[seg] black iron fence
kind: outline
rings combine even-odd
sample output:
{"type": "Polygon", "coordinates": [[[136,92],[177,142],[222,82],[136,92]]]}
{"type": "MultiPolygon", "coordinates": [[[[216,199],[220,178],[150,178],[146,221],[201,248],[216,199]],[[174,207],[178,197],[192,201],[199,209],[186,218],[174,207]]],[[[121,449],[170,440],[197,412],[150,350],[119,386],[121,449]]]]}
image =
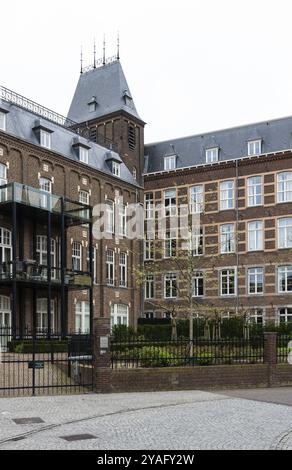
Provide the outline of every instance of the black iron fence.
{"type": "Polygon", "coordinates": [[[70,333],[62,335],[52,331],[49,337],[46,329],[17,331],[8,327],[1,327],[0,332],[0,396],[13,396],[82,393],[91,391],[93,387],[93,366],[92,339],[91,335],[70,333]]]}
{"type": "Polygon", "coordinates": [[[238,364],[255,364],[263,362],[264,339],[262,335],[249,340],[243,339],[219,339],[215,340],[195,339],[192,341],[185,339],[166,341],[153,340],[149,341],[137,338],[112,338],[111,343],[111,356],[112,368],[162,367],[183,366],[238,364]]]}
{"type": "Polygon", "coordinates": [[[292,365],[292,335],[288,335],[280,334],[277,337],[277,362],[280,363],[289,363],[289,360],[292,365]]]}

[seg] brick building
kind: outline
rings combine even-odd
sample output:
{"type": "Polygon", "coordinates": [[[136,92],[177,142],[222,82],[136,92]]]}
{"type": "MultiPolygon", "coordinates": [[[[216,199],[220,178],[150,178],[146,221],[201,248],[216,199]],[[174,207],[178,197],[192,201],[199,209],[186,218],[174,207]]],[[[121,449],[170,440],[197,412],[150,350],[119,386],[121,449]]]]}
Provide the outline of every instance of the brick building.
{"type": "Polygon", "coordinates": [[[191,282],[192,296],[199,312],[215,308],[223,315],[232,315],[244,310],[260,322],[270,318],[280,321],[292,321],[292,219],[290,215],[292,204],[292,121],[291,117],[157,143],[144,145],[144,123],[137,111],[118,57],[114,60],[103,60],[82,71],[66,118],[5,88],[1,88],[0,109],[0,325],[11,325],[16,330],[35,325],[40,331],[88,330],[92,317],[111,316],[112,322],[135,325],[139,316],[167,316],[175,304],[187,311],[186,277],[176,266],[180,237],[178,230],[171,228],[171,222],[180,212],[182,206],[198,221],[191,252],[196,263],[191,282]],[[139,239],[129,237],[127,232],[128,206],[144,203],[147,228],[144,243],[139,239]],[[143,290],[137,281],[135,268],[144,264],[147,275],[143,290]],[[166,220],[163,233],[158,229],[162,218],[166,220]]]}

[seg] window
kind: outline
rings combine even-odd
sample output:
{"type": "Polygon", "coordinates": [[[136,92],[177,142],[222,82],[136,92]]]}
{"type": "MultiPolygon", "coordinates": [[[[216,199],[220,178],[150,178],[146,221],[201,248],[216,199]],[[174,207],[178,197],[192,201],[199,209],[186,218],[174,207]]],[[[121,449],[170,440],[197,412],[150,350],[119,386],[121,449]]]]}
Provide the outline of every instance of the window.
{"type": "Polygon", "coordinates": [[[126,237],[127,233],[127,223],[126,210],[126,206],[124,205],[119,205],[119,235],[123,237],[126,237]]]}
{"type": "Polygon", "coordinates": [[[282,308],[279,308],[278,310],[278,314],[279,322],[282,323],[287,323],[292,322],[292,308],[290,307],[286,307],[282,308]]]}
{"type": "Polygon", "coordinates": [[[82,271],[82,248],[81,243],[77,242],[73,242],[72,247],[72,267],[73,271],[82,271]]]}
{"type": "Polygon", "coordinates": [[[232,269],[225,269],[220,272],[220,280],[221,294],[222,296],[229,295],[234,295],[235,293],[235,270],[234,268],[232,269]]]}
{"type": "Polygon", "coordinates": [[[127,254],[123,252],[119,254],[120,279],[120,287],[126,287],[127,285],[127,254]]]}
{"type": "Polygon", "coordinates": [[[1,130],[5,131],[6,129],[6,113],[0,111],[0,130],[1,130]]]}
{"type": "MultiPolygon", "coordinates": [[[[44,266],[48,266],[47,247],[47,236],[43,235],[37,235],[36,240],[36,259],[38,264],[44,266]]],[[[57,258],[56,241],[53,239],[51,239],[51,276],[54,280],[57,276],[58,272],[55,268],[57,267],[57,258]]],[[[41,273],[43,277],[47,278],[47,269],[42,269],[41,273]]]]}
{"type": "MultiPolygon", "coordinates": [[[[93,281],[96,285],[97,283],[97,273],[96,254],[96,250],[94,246],[92,246],[92,255],[93,273],[93,281]]],[[[87,251],[87,271],[90,272],[90,265],[89,248],[87,251]]]]}
{"type": "Polygon", "coordinates": [[[110,233],[114,233],[114,205],[113,201],[107,200],[106,203],[106,231],[110,233]]]}
{"type": "Polygon", "coordinates": [[[262,294],[263,292],[263,268],[261,267],[254,267],[248,269],[248,294],[262,294]]]}
{"type": "Polygon", "coordinates": [[[164,190],[164,197],[165,215],[168,216],[175,216],[176,214],[176,190],[174,189],[164,190]]]}
{"type": "Polygon", "coordinates": [[[176,168],[176,155],[174,155],[170,156],[164,157],[164,170],[168,171],[176,168]]]}
{"type": "Polygon", "coordinates": [[[133,179],[136,180],[137,178],[137,171],[136,167],[133,167],[132,171],[133,179]]]}
{"type": "Polygon", "coordinates": [[[212,148],[206,149],[205,153],[206,159],[206,163],[210,163],[217,162],[218,160],[218,147],[216,147],[212,148]]]}
{"type": "Polygon", "coordinates": [[[89,192],[82,190],[80,190],[79,193],[79,202],[83,204],[89,205],[89,192]]]}
{"type": "Polygon", "coordinates": [[[232,209],[234,208],[234,181],[232,180],[228,180],[230,181],[225,181],[220,183],[220,208],[221,210],[232,209]]]}
{"type": "MultiPolygon", "coordinates": [[[[38,298],[37,300],[37,304],[36,308],[37,312],[36,319],[36,324],[37,332],[42,333],[46,333],[48,330],[48,299],[46,298],[38,298]]],[[[51,300],[51,332],[55,331],[54,330],[54,300],[51,300]]]]}
{"type": "Polygon", "coordinates": [[[144,249],[144,259],[147,260],[153,260],[154,258],[154,241],[152,238],[148,238],[149,236],[146,232],[144,244],[145,242],[144,249]]]}
{"type": "Polygon", "coordinates": [[[146,193],[145,196],[145,216],[146,220],[153,219],[154,215],[154,208],[153,193],[146,193]]]}
{"type": "Polygon", "coordinates": [[[281,266],[279,267],[278,268],[278,292],[281,293],[285,293],[292,292],[292,266],[281,266]]]}
{"type": "Polygon", "coordinates": [[[75,325],[76,333],[80,333],[85,334],[90,332],[90,307],[89,302],[85,301],[79,301],[76,303],[75,310],[75,325]]]}
{"type": "Polygon", "coordinates": [[[204,280],[203,273],[201,272],[197,272],[193,278],[193,283],[192,281],[193,289],[193,297],[199,297],[204,295],[204,280]]]}
{"type": "Polygon", "coordinates": [[[249,207],[261,205],[262,203],[262,177],[260,176],[255,176],[247,179],[247,188],[248,196],[247,194],[248,200],[248,205],[249,207]]]}
{"type": "Polygon", "coordinates": [[[120,177],[120,163],[113,161],[112,164],[112,171],[113,175],[118,176],[116,177],[120,177]]]}
{"type": "MultiPolygon", "coordinates": [[[[49,194],[51,194],[52,190],[52,184],[51,180],[47,178],[41,177],[39,180],[40,189],[45,192],[49,194]]],[[[50,198],[48,195],[44,194],[40,196],[40,205],[42,208],[49,209],[50,207],[50,198]]]]}
{"type": "Polygon", "coordinates": [[[92,100],[89,104],[88,102],[89,112],[91,113],[95,111],[96,111],[97,104],[96,101],[92,100]]]}
{"type": "Polygon", "coordinates": [[[292,200],[292,172],[282,172],[277,175],[277,201],[278,203],[285,202],[291,202],[292,200]]]}
{"type": "Polygon", "coordinates": [[[42,129],[40,131],[40,145],[43,147],[50,149],[51,147],[51,133],[42,129]]]}
{"type": "Polygon", "coordinates": [[[155,318],[155,313],[152,311],[145,311],[143,315],[143,317],[147,319],[151,319],[155,318]]]}
{"type": "Polygon", "coordinates": [[[220,238],[221,250],[221,254],[229,253],[233,253],[235,250],[235,233],[234,224],[225,224],[220,226],[220,238]]]}
{"type": "Polygon", "coordinates": [[[278,219],[278,248],[291,248],[292,246],[292,218],[280,218],[282,219],[278,219]]]}
{"type": "Polygon", "coordinates": [[[154,276],[152,275],[147,275],[145,279],[145,299],[152,299],[155,297],[154,288],[154,276]]]}
{"type": "Polygon", "coordinates": [[[259,139],[260,140],[249,141],[248,144],[248,154],[249,156],[254,155],[259,155],[261,152],[261,140],[259,139]]]}
{"type": "Polygon", "coordinates": [[[203,185],[197,185],[199,186],[194,186],[190,188],[190,212],[193,214],[199,213],[203,212],[203,185]]]}
{"type": "Polygon", "coordinates": [[[130,150],[135,150],[136,146],[136,130],[134,126],[130,124],[128,126],[128,145],[130,150]]]}
{"type": "MultiPolygon", "coordinates": [[[[10,328],[11,326],[11,312],[10,297],[5,297],[7,296],[0,295],[0,328],[6,327],[10,328]]],[[[1,337],[0,344],[0,352],[3,352],[9,349],[6,347],[9,345],[7,344],[10,339],[11,338],[7,335],[1,337]]]]}
{"type": "Polygon", "coordinates": [[[164,294],[165,298],[176,298],[177,296],[177,275],[172,273],[171,273],[164,275],[164,294]]]}
{"type": "Polygon", "coordinates": [[[128,306],[123,304],[112,304],[111,307],[111,327],[115,326],[116,325],[121,325],[128,326],[129,324],[129,314],[128,310],[129,310],[128,306]]]}
{"type": "Polygon", "coordinates": [[[176,255],[177,241],[177,237],[176,230],[170,230],[165,232],[164,247],[164,258],[168,258],[175,257],[176,255]]]}
{"type": "Polygon", "coordinates": [[[248,251],[252,251],[263,250],[263,222],[261,221],[253,221],[248,223],[248,251]]]}
{"type": "Polygon", "coordinates": [[[6,277],[10,277],[11,271],[12,271],[12,267],[9,263],[11,262],[12,258],[12,239],[11,232],[8,230],[4,228],[0,227],[0,279],[5,279],[6,277]]]}
{"type": "Polygon", "coordinates": [[[261,325],[265,324],[264,323],[264,313],[263,309],[257,308],[256,308],[250,312],[249,315],[249,320],[253,323],[261,325]]]}
{"type": "Polygon", "coordinates": [[[190,248],[191,246],[192,255],[194,256],[198,256],[203,254],[203,239],[204,241],[203,232],[203,227],[196,226],[191,233],[190,248]]]}
{"type": "Polygon", "coordinates": [[[79,147],[79,158],[80,162],[82,162],[86,164],[88,164],[89,156],[89,150],[87,148],[80,146],[79,147]]]}
{"type": "Polygon", "coordinates": [[[109,248],[106,252],[106,274],[107,280],[106,278],[107,285],[112,286],[114,285],[114,277],[115,279],[114,272],[114,251],[110,249],[109,248]]]}
{"type": "MultiPolygon", "coordinates": [[[[7,183],[7,167],[5,164],[1,164],[0,162],[0,187],[6,185],[7,183]]],[[[3,202],[7,200],[7,188],[4,188],[0,189],[0,202],[3,202]]]]}

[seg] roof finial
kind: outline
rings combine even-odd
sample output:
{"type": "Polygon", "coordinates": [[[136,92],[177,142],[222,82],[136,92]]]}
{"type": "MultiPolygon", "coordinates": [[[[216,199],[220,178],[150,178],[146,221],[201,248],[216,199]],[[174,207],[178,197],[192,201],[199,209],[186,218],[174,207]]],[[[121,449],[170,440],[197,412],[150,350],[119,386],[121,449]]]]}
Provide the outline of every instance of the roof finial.
{"type": "Polygon", "coordinates": [[[94,60],[93,67],[96,68],[96,42],[94,37],[94,60]]]}
{"type": "Polygon", "coordinates": [[[103,65],[105,65],[106,61],[106,54],[105,56],[106,52],[106,46],[105,35],[104,33],[103,44],[103,65]]]}
{"type": "Polygon", "coordinates": [[[80,71],[81,75],[83,72],[83,54],[82,45],[81,47],[80,62],[81,66],[80,71]]]}
{"type": "Polygon", "coordinates": [[[120,60],[120,45],[119,30],[117,33],[117,60],[120,60]]]}

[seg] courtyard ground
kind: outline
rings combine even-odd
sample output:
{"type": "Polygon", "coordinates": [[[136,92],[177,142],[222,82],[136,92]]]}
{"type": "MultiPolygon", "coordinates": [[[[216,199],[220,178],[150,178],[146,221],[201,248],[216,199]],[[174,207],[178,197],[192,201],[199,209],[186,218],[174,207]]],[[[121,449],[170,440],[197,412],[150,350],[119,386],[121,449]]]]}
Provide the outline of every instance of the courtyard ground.
{"type": "Polygon", "coordinates": [[[236,390],[217,392],[188,391],[99,395],[92,394],[68,396],[5,398],[0,398],[0,450],[11,449],[162,449],[292,449],[292,387],[274,389],[236,390]],[[25,419],[33,419],[40,422],[30,423],[25,419]]]}

